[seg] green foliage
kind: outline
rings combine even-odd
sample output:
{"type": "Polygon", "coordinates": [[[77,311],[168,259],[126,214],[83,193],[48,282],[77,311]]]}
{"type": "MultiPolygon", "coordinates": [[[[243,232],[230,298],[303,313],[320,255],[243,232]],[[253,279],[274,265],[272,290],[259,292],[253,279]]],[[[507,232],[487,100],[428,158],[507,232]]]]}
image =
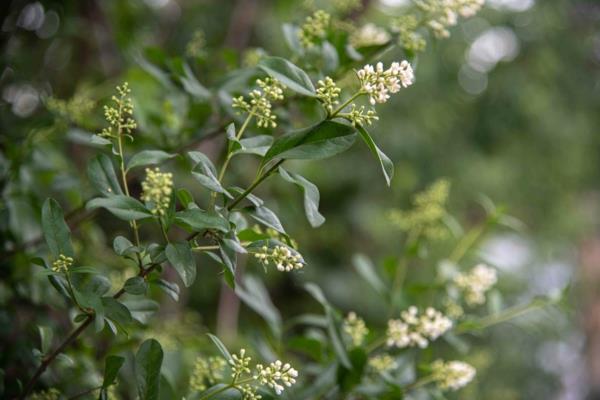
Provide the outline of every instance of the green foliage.
{"type": "MultiPolygon", "coordinates": [[[[8,181],[0,211],[0,232],[6,240],[9,283],[0,282],[0,304],[15,308],[0,312],[0,321],[24,338],[1,358],[6,365],[16,361],[8,379],[0,368],[0,397],[7,381],[11,398],[79,397],[161,399],[270,399],[280,395],[295,399],[492,398],[473,376],[494,370],[486,335],[490,328],[515,318],[518,323],[561,306],[568,292],[515,304],[525,286],[513,285],[506,273],[483,263],[484,240],[521,224],[487,199],[464,218],[451,212],[473,196],[458,184],[456,204],[449,201],[449,181],[440,180],[418,193],[418,186],[439,173],[411,147],[421,138],[411,137],[415,122],[446,125],[443,109],[465,102],[411,95],[416,74],[431,74],[438,64],[423,52],[418,71],[415,55],[425,50],[425,39],[447,37],[455,22],[480,10],[479,0],[463,1],[461,7],[439,0],[430,0],[399,9],[401,17],[365,11],[360,1],[308,2],[326,7],[283,26],[283,36],[262,33],[255,36],[284,40],[291,51],[286,57],[268,55],[272,48],[247,54],[216,46],[216,38],[198,32],[186,46],[129,51],[140,44],[120,30],[117,48],[133,54],[119,78],[127,81],[110,98],[104,85],[91,91],[91,99],[48,100],[49,116],[33,115],[26,139],[11,138],[0,159],[2,179],[8,181]],[[412,207],[388,208],[415,192],[412,207]],[[359,135],[374,159],[367,163],[365,149],[352,149],[359,135]],[[103,122],[94,103],[106,98],[103,122]],[[373,178],[372,169],[381,169],[389,192],[383,182],[373,178]],[[427,114],[412,105],[426,98],[427,114]],[[400,151],[391,135],[402,137],[400,151]],[[27,337],[32,330],[39,332],[34,341],[27,337]],[[16,318],[25,306],[27,319],[16,318]],[[283,180],[268,180],[277,173],[283,180]]],[[[130,20],[138,6],[114,3],[99,6],[102,11],[130,20]]],[[[432,46],[437,53],[465,53],[459,41],[432,46]]],[[[227,4],[214,11],[216,21],[234,5],[227,4]]],[[[66,10],[65,24],[77,19],[66,10]]],[[[476,19],[464,32],[478,29],[476,19]]]]}

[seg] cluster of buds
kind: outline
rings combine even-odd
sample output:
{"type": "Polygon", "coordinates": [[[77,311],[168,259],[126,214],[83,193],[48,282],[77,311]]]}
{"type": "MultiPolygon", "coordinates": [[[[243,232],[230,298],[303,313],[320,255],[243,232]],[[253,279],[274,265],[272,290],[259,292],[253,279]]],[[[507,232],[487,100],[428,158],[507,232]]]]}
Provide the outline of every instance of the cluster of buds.
{"type": "Polygon", "coordinates": [[[393,357],[388,354],[383,354],[377,355],[369,359],[368,364],[370,368],[379,373],[384,372],[390,371],[398,368],[398,363],[393,357]]]}
{"type": "Polygon", "coordinates": [[[422,35],[417,30],[419,26],[419,20],[414,14],[408,14],[396,18],[392,20],[391,27],[393,31],[398,33],[398,41],[400,46],[405,49],[410,51],[417,52],[423,51],[426,46],[426,42],[422,35]]]}
{"type": "Polygon", "coordinates": [[[452,321],[440,312],[430,307],[426,309],[425,313],[419,314],[417,307],[411,306],[408,310],[401,313],[401,319],[397,319],[388,321],[387,338],[387,345],[391,347],[396,347],[401,348],[417,346],[421,348],[427,347],[430,341],[435,340],[449,330],[452,326],[452,321]]]}
{"type": "Polygon", "coordinates": [[[133,114],[133,102],[129,95],[131,91],[127,82],[124,83],[124,84],[116,88],[118,96],[112,96],[111,100],[115,103],[113,106],[104,105],[104,112],[105,118],[109,124],[109,127],[103,129],[99,136],[107,138],[113,138],[123,134],[130,134],[132,130],[136,129],[137,125],[132,116],[133,114]]]}
{"type": "Polygon", "coordinates": [[[244,373],[249,373],[251,372],[249,367],[251,358],[246,356],[246,351],[243,347],[238,354],[239,355],[233,354],[231,359],[227,362],[230,364],[232,372],[232,377],[235,378],[244,373]]]}
{"type": "Polygon", "coordinates": [[[331,18],[330,14],[322,10],[317,10],[310,16],[308,16],[298,32],[300,43],[303,47],[308,48],[313,46],[326,36],[327,30],[329,26],[331,18]]]}
{"type": "Polygon", "coordinates": [[[266,245],[261,248],[261,250],[253,255],[264,265],[266,266],[272,263],[276,266],[277,270],[283,272],[289,272],[303,268],[304,262],[301,255],[292,251],[290,248],[282,245],[278,245],[271,249],[266,245]]]}
{"type": "Polygon", "coordinates": [[[497,281],[497,277],[496,270],[484,264],[479,264],[473,268],[470,272],[458,274],[454,279],[454,284],[463,292],[466,303],[471,306],[479,305],[485,303],[485,294],[490,288],[494,286],[497,281]]]}
{"type": "Polygon", "coordinates": [[[200,57],[205,55],[206,38],[205,33],[201,30],[196,30],[193,34],[191,40],[187,43],[185,52],[188,57],[200,57]]]}
{"type": "Polygon", "coordinates": [[[457,24],[459,16],[465,18],[469,18],[475,15],[483,6],[485,0],[416,0],[415,4],[426,16],[426,24],[436,37],[441,38],[446,38],[450,36],[448,28],[457,24]]]}
{"type": "Polygon", "coordinates": [[[52,271],[57,272],[67,272],[69,268],[70,268],[74,261],[73,258],[60,254],[57,260],[54,261],[52,265],[52,271]]]}
{"type": "Polygon", "coordinates": [[[441,360],[435,360],[431,366],[432,372],[432,377],[441,390],[457,390],[465,386],[472,381],[476,374],[475,368],[465,362],[459,361],[453,361],[445,362],[441,360]]]}
{"type": "Polygon", "coordinates": [[[356,107],[356,104],[352,104],[350,110],[347,115],[353,126],[362,125],[371,125],[375,121],[380,120],[375,110],[373,109],[366,110],[365,106],[356,107]]]}
{"type": "Polygon", "coordinates": [[[333,112],[333,108],[339,102],[338,100],[341,90],[336,84],[331,77],[325,77],[324,79],[317,82],[318,87],[316,91],[317,98],[322,102],[329,113],[333,112]]]}
{"type": "Polygon", "coordinates": [[[254,386],[250,384],[244,384],[240,386],[238,386],[238,388],[242,395],[242,400],[258,400],[263,399],[261,395],[257,393],[257,388],[254,386]]]}
{"type": "Polygon", "coordinates": [[[211,386],[223,379],[223,371],[227,363],[222,357],[216,357],[212,356],[207,359],[203,357],[198,357],[195,362],[190,380],[190,388],[195,391],[203,391],[207,389],[207,386],[211,386]]]}
{"type": "Polygon", "coordinates": [[[58,400],[61,398],[61,394],[58,390],[54,388],[51,388],[46,390],[38,392],[33,393],[29,398],[31,400],[58,400]]]}
{"type": "Polygon", "coordinates": [[[350,312],[344,320],[343,325],[343,331],[347,334],[350,339],[353,346],[357,347],[362,345],[366,336],[369,331],[363,319],[357,316],[356,312],[350,312]]]}
{"type": "Polygon", "coordinates": [[[349,39],[351,44],[354,48],[358,48],[370,46],[374,46],[386,44],[390,40],[390,36],[388,32],[384,29],[379,27],[372,23],[369,23],[356,30],[353,32],[349,39]]]}
{"type": "Polygon", "coordinates": [[[152,207],[151,212],[155,215],[160,216],[164,216],[169,207],[173,188],[172,173],[162,173],[159,168],[152,169],[148,168],[146,170],[146,177],[142,184],[142,192],[141,199],[146,202],[150,203],[152,207]]]}
{"type": "Polygon", "coordinates": [[[381,62],[377,63],[375,67],[371,65],[366,65],[356,73],[361,85],[361,90],[369,95],[369,99],[372,105],[379,103],[384,103],[390,98],[390,94],[397,93],[401,88],[410,86],[414,80],[414,74],[411,65],[405,60],[401,62],[393,62],[389,68],[385,70],[381,62]]]}
{"type": "Polygon", "coordinates": [[[274,389],[277,395],[281,394],[285,388],[285,386],[290,387],[296,383],[296,379],[298,376],[298,372],[288,363],[283,364],[279,359],[265,367],[259,363],[256,367],[257,372],[254,378],[262,384],[266,385],[274,389]]]}
{"type": "Polygon", "coordinates": [[[78,90],[69,100],[64,100],[53,97],[46,98],[46,106],[49,111],[67,120],[72,121],[76,124],[86,126],[89,122],[89,118],[91,111],[95,108],[95,103],[87,91],[78,90]]]}
{"type": "Polygon", "coordinates": [[[446,207],[446,203],[449,193],[450,185],[447,180],[442,179],[435,182],[423,191],[415,195],[413,199],[413,208],[407,211],[393,210],[390,216],[391,219],[401,230],[417,232],[427,238],[434,239],[443,237],[447,231],[447,229],[444,224],[444,219],[447,214],[446,207]]]}
{"type": "Polygon", "coordinates": [[[257,118],[257,125],[260,127],[269,127],[274,128],[277,126],[276,117],[272,112],[272,101],[279,101],[284,98],[283,93],[284,86],[277,80],[273,78],[265,78],[264,80],[258,79],[256,82],[260,89],[252,90],[249,94],[249,101],[240,96],[233,99],[232,106],[245,112],[257,118]]]}
{"type": "Polygon", "coordinates": [[[363,7],[362,0],[332,0],[332,5],[336,13],[344,15],[358,10],[363,7]]]}

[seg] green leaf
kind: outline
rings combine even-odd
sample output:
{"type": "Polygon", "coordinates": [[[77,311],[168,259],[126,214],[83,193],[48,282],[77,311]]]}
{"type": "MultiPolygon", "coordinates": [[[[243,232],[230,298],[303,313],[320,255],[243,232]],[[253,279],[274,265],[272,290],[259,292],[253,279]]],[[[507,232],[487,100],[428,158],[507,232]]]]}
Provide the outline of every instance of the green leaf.
{"type": "Polygon", "coordinates": [[[387,290],[385,285],[377,273],[376,274],[375,268],[372,263],[365,255],[361,254],[355,254],[352,260],[355,268],[359,275],[366,281],[381,295],[385,294],[387,290]]]}
{"type": "Polygon", "coordinates": [[[279,57],[263,57],[257,66],[263,70],[272,77],[278,80],[288,88],[291,90],[303,95],[311,97],[315,97],[315,89],[308,75],[301,69],[286,59],[279,57]]]}
{"type": "Polygon", "coordinates": [[[378,160],[385,178],[387,185],[390,186],[391,182],[394,172],[394,167],[393,163],[378,147],[374,142],[372,138],[368,132],[361,126],[357,124],[357,128],[363,140],[367,145],[373,154],[378,160]]]}
{"type": "Polygon", "coordinates": [[[234,137],[227,136],[230,141],[230,152],[233,154],[252,154],[262,156],[264,156],[272,144],[273,142],[273,137],[269,135],[260,135],[238,140],[234,137]]]}
{"type": "Polygon", "coordinates": [[[198,232],[208,229],[214,229],[223,232],[228,232],[230,229],[229,223],[222,215],[215,213],[211,213],[197,209],[190,209],[175,213],[175,223],[184,227],[189,228],[193,231],[198,232]]]}
{"type": "Polygon", "coordinates": [[[153,165],[159,164],[165,161],[177,156],[176,154],[172,154],[159,150],[145,150],[135,154],[131,157],[127,164],[127,171],[140,166],[153,165]]]}
{"type": "Polygon", "coordinates": [[[141,295],[146,293],[147,288],[147,284],[145,280],[141,276],[137,276],[128,279],[124,285],[124,289],[127,293],[135,295],[141,295]]]}
{"type": "Polygon", "coordinates": [[[263,206],[257,207],[249,207],[245,208],[245,212],[246,210],[252,218],[265,225],[285,235],[285,231],[279,219],[275,213],[267,207],[263,206]]]}
{"type": "Polygon", "coordinates": [[[39,333],[40,337],[40,349],[42,353],[47,353],[51,348],[52,340],[53,336],[53,332],[51,328],[46,326],[38,326],[39,333]]]}
{"type": "Polygon", "coordinates": [[[185,188],[181,188],[177,190],[177,197],[184,208],[186,208],[190,205],[194,203],[194,199],[192,194],[186,189],[185,188]]]}
{"type": "Polygon", "coordinates": [[[243,277],[243,285],[236,285],[235,292],[242,301],[262,317],[268,324],[274,336],[278,338],[281,336],[282,330],[282,324],[281,315],[272,302],[267,290],[261,280],[249,275],[243,277]]]}
{"type": "Polygon", "coordinates": [[[132,317],[130,312],[128,308],[123,304],[117,300],[111,297],[103,297],[102,300],[106,317],[117,323],[120,326],[124,326],[130,324],[132,321],[132,317]]]}
{"type": "Polygon", "coordinates": [[[185,91],[199,100],[207,100],[211,97],[210,91],[205,88],[197,79],[189,65],[186,63],[181,63],[176,67],[176,71],[179,75],[179,79],[185,91]]]}
{"type": "Polygon", "coordinates": [[[212,341],[223,356],[226,360],[231,360],[232,358],[230,353],[226,347],[220,340],[219,338],[214,335],[207,333],[208,336],[212,341]]]}
{"type": "Polygon", "coordinates": [[[279,167],[279,175],[285,180],[298,186],[302,189],[304,196],[304,208],[306,217],[313,228],[320,226],[325,222],[325,218],[320,214],[318,209],[319,207],[320,195],[317,186],[298,174],[288,172],[281,167],[279,167]]]}
{"type": "Polygon", "coordinates": [[[297,54],[301,54],[305,51],[301,44],[299,38],[299,29],[298,27],[288,23],[282,24],[282,29],[285,41],[288,47],[292,51],[297,54]]]}
{"type": "Polygon", "coordinates": [[[125,362],[125,358],[120,356],[110,355],[106,358],[105,365],[104,377],[102,385],[103,388],[107,388],[112,385],[113,385],[117,377],[119,371],[125,362]]]}
{"type": "Polygon", "coordinates": [[[89,210],[99,208],[105,208],[117,217],[124,220],[129,221],[152,217],[152,213],[139,201],[131,197],[123,195],[114,195],[106,198],[96,198],[89,201],[85,208],[89,210]]]}
{"type": "Polygon", "coordinates": [[[193,253],[189,243],[187,242],[181,242],[179,243],[170,243],[166,246],[165,253],[169,262],[176,270],[184,283],[187,288],[192,285],[196,277],[196,265],[193,253]]]}
{"type": "Polygon", "coordinates": [[[333,348],[338,360],[342,366],[348,369],[352,369],[352,365],[347,353],[339,332],[337,325],[333,308],[327,300],[322,291],[316,284],[308,283],[305,288],[318,302],[322,304],[325,310],[327,319],[327,330],[333,348]]]}
{"type": "Polygon", "coordinates": [[[167,281],[162,279],[154,279],[150,281],[151,284],[155,284],[157,286],[176,302],[179,300],[180,288],[176,283],[167,281]]]}
{"type": "Polygon", "coordinates": [[[113,248],[116,254],[122,256],[133,253],[137,249],[130,240],[122,236],[117,236],[113,241],[113,248]]]}
{"type": "Polygon", "coordinates": [[[114,166],[110,157],[105,154],[99,154],[88,163],[87,170],[88,177],[94,188],[105,196],[118,195],[122,195],[123,192],[114,169],[114,166]]]}
{"type": "Polygon", "coordinates": [[[306,128],[286,134],[277,139],[265,155],[262,162],[262,166],[275,159],[322,159],[330,157],[345,151],[352,146],[356,138],[356,134],[355,130],[352,126],[338,122],[326,120],[310,127],[306,128]]]}
{"type": "Polygon", "coordinates": [[[53,199],[49,198],[43,203],[42,214],[42,228],[46,242],[54,258],[57,259],[62,254],[69,257],[73,257],[74,253],[71,241],[71,235],[70,230],[64,219],[64,215],[61,206],[53,199]]]}
{"type": "Polygon", "coordinates": [[[192,175],[198,180],[201,185],[214,192],[222,193],[231,198],[233,197],[222,187],[220,182],[217,178],[217,171],[213,164],[207,156],[200,152],[195,151],[191,152],[188,152],[188,156],[192,161],[194,165],[192,172],[192,175]]]}
{"type": "Polygon", "coordinates": [[[157,400],[159,395],[160,385],[160,372],[163,359],[163,351],[159,342],[154,339],[148,339],[142,343],[135,357],[135,364],[136,380],[138,395],[141,400],[157,400]]]}
{"type": "Polygon", "coordinates": [[[69,273],[72,274],[100,274],[100,272],[97,268],[89,266],[75,266],[77,267],[73,267],[69,268],[69,273]]]}
{"type": "Polygon", "coordinates": [[[352,350],[348,354],[351,364],[351,368],[340,366],[337,372],[337,380],[343,392],[349,392],[354,387],[361,382],[364,371],[367,364],[368,357],[364,349],[360,348],[356,348],[352,350]]]}
{"type": "Polygon", "coordinates": [[[159,307],[158,303],[149,299],[145,298],[140,299],[138,298],[130,298],[123,301],[123,304],[128,308],[131,313],[133,319],[143,324],[147,323],[148,319],[157,311],[159,307]]]}

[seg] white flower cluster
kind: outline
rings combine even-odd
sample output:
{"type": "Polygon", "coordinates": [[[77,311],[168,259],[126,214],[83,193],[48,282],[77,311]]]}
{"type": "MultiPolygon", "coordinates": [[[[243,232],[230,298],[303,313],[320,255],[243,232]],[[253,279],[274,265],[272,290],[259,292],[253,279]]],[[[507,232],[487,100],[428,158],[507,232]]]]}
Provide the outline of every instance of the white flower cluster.
{"type": "Polygon", "coordinates": [[[162,173],[159,168],[152,169],[148,168],[146,170],[146,177],[142,184],[142,191],[141,200],[147,202],[151,203],[153,207],[151,211],[154,215],[164,216],[170,204],[171,197],[173,186],[173,177],[172,173],[162,173]]]}
{"type": "Polygon", "coordinates": [[[365,338],[369,331],[363,319],[357,316],[356,312],[350,312],[345,319],[343,323],[343,331],[347,334],[351,341],[353,346],[361,346],[365,338]]]}
{"type": "Polygon", "coordinates": [[[375,67],[371,65],[366,65],[356,73],[361,85],[361,90],[368,94],[372,105],[379,103],[385,103],[390,97],[390,93],[397,93],[401,88],[410,86],[414,80],[414,75],[412,67],[409,62],[405,60],[401,62],[393,62],[389,68],[385,70],[381,62],[377,63],[375,67]]]}
{"type": "Polygon", "coordinates": [[[463,292],[466,303],[471,306],[479,305],[485,303],[485,293],[497,283],[497,275],[496,270],[484,264],[479,264],[473,268],[470,272],[457,275],[454,279],[455,285],[463,292]]]}
{"type": "Polygon", "coordinates": [[[398,363],[393,357],[388,354],[383,354],[372,357],[368,360],[368,365],[377,372],[384,372],[392,370],[398,368],[398,363]]]}
{"type": "Polygon", "coordinates": [[[70,267],[73,263],[74,262],[73,258],[60,254],[58,259],[53,262],[52,267],[52,271],[57,272],[67,272],[70,267]]]}
{"type": "Polygon", "coordinates": [[[436,360],[432,365],[432,376],[440,390],[457,390],[465,386],[472,381],[476,374],[475,368],[465,362],[459,361],[453,361],[445,362],[441,360],[436,360]]]}
{"type": "Polygon", "coordinates": [[[355,48],[380,45],[387,43],[390,39],[389,33],[384,29],[379,27],[372,23],[368,23],[352,33],[350,37],[350,41],[351,45],[355,48]]]}
{"type": "Polygon", "coordinates": [[[445,38],[449,37],[450,33],[447,28],[456,25],[458,21],[458,17],[468,18],[473,16],[480,10],[484,3],[484,0],[416,0],[415,5],[428,15],[427,25],[432,31],[437,38],[445,38]]]}
{"type": "Polygon", "coordinates": [[[431,307],[427,308],[424,314],[420,314],[416,306],[411,306],[408,310],[401,313],[401,319],[397,319],[388,321],[387,338],[386,342],[388,346],[401,348],[417,346],[421,348],[427,347],[430,341],[435,340],[449,330],[452,326],[452,321],[440,312],[431,307]]]}
{"type": "Polygon", "coordinates": [[[262,384],[264,384],[274,389],[278,396],[285,390],[285,386],[290,387],[296,383],[296,379],[298,376],[298,371],[291,367],[292,366],[288,363],[283,364],[279,359],[265,367],[261,364],[256,365],[257,373],[253,378],[257,380],[262,384]]]}
{"type": "Polygon", "coordinates": [[[255,257],[266,266],[271,262],[275,265],[278,271],[287,272],[303,268],[304,263],[301,255],[297,253],[295,254],[287,246],[278,245],[271,249],[265,245],[261,249],[261,251],[255,253],[255,257]]]}
{"type": "Polygon", "coordinates": [[[276,117],[272,112],[272,101],[278,101],[284,99],[283,92],[284,86],[277,80],[273,78],[265,78],[264,80],[258,79],[256,82],[260,89],[253,90],[249,93],[250,101],[245,100],[243,96],[233,98],[232,107],[242,110],[257,118],[257,125],[260,127],[269,127],[274,128],[277,126],[276,117]]]}

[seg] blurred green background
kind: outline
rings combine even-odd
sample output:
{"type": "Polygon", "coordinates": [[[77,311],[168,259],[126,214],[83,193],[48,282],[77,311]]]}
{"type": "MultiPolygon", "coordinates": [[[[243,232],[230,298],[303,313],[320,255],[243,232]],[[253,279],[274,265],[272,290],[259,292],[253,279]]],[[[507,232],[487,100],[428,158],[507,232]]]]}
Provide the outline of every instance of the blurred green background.
{"type": "MultiPolygon", "coordinates": [[[[600,381],[600,206],[600,147],[598,98],[600,91],[600,2],[577,0],[489,0],[484,11],[453,30],[450,39],[431,43],[417,61],[416,84],[379,109],[380,120],[370,131],[397,167],[391,189],[386,186],[376,164],[362,145],[336,158],[292,165],[321,189],[321,211],[328,221],[314,231],[304,219],[300,194],[278,179],[259,189],[263,198],[280,197],[279,214],[310,265],[301,275],[267,275],[269,292],[285,318],[318,308],[300,288],[302,282],[316,281],[337,307],[362,313],[367,321],[382,322],[386,317],[351,267],[354,253],[365,253],[378,263],[399,252],[401,234],[388,223],[388,210],[409,207],[411,196],[441,176],[452,182],[449,210],[467,227],[480,221],[484,213],[477,200],[483,193],[523,223],[521,228],[486,237],[480,256],[499,268],[504,300],[508,305],[570,286],[568,312],[549,310],[492,329],[476,340],[465,358],[479,368],[477,381],[457,398],[490,399],[599,399],[600,381]]],[[[170,56],[184,55],[198,28],[205,32],[205,53],[193,72],[207,88],[217,84],[225,71],[238,67],[247,49],[260,47],[270,54],[287,54],[280,32],[282,22],[303,20],[301,1],[84,0],[58,1],[4,0],[0,6],[1,23],[0,114],[0,165],[3,193],[1,236],[6,249],[39,236],[39,211],[44,198],[51,195],[76,208],[93,193],[85,181],[85,163],[95,152],[80,143],[83,130],[96,131],[102,123],[101,103],[116,84],[125,79],[131,84],[141,132],[135,146],[177,149],[212,130],[207,108],[164,86],[141,57],[146,47],[157,47],[170,56]],[[61,116],[44,106],[49,95],[63,100],[79,95],[82,100],[61,116]]],[[[14,337],[20,329],[27,329],[35,311],[43,307],[43,295],[35,296],[36,282],[22,283],[28,269],[18,267],[25,259],[4,261],[0,273],[0,332],[0,359],[8,375],[26,361],[20,358],[27,339],[14,337]],[[25,290],[33,290],[33,304],[20,304],[25,290]]],[[[214,277],[217,268],[207,267],[210,273],[182,296],[180,303],[168,302],[160,312],[173,321],[195,317],[212,329],[235,330],[235,321],[220,321],[216,329],[220,284],[214,277]]],[[[363,18],[385,26],[401,10],[402,0],[372,0],[363,18]]],[[[90,247],[88,258],[103,259],[104,235],[95,223],[83,223],[80,229],[90,247]]],[[[201,150],[218,157],[222,138],[202,141],[201,150]]],[[[125,231],[126,227],[108,219],[96,223],[111,232],[125,231]]],[[[243,308],[240,316],[241,332],[257,318],[243,308]]],[[[249,181],[248,169],[233,167],[239,179],[249,181]]],[[[396,58],[393,52],[384,56],[387,62],[396,58]]]]}

